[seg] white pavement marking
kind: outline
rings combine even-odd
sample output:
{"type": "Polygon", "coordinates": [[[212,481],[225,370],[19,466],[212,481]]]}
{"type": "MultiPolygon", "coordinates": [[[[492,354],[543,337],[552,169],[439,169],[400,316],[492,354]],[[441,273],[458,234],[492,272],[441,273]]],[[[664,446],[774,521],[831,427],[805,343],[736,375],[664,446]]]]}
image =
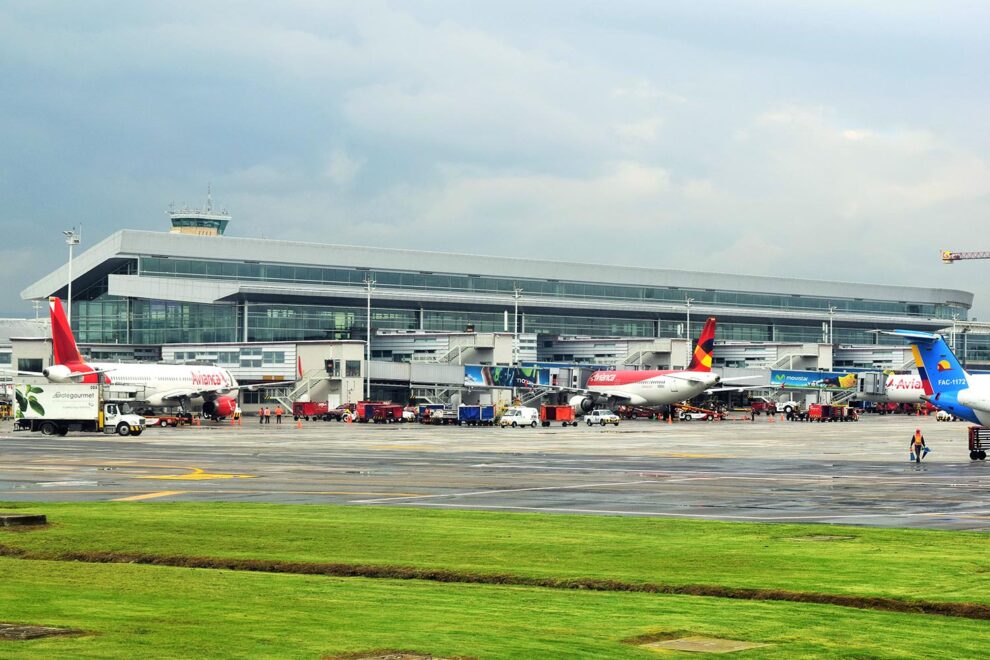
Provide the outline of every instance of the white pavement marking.
{"type": "Polygon", "coordinates": [[[535,491],[582,489],[656,483],[656,480],[644,480],[642,481],[632,481],[591,484],[582,484],[506,489],[486,490],[466,492],[450,493],[404,497],[393,497],[364,500],[354,500],[350,503],[361,504],[370,504],[388,502],[396,502],[404,500],[414,500],[438,498],[451,498],[535,491]]]}

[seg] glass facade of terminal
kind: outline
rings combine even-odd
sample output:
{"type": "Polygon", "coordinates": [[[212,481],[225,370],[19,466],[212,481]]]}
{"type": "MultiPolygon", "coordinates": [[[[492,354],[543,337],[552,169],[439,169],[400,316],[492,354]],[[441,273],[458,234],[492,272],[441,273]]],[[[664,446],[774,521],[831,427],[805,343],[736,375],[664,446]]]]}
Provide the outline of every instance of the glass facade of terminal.
{"type": "MultiPolygon", "coordinates": [[[[766,322],[720,322],[716,333],[719,340],[782,342],[818,342],[827,340],[822,321],[797,322],[774,319],[774,310],[828,311],[829,305],[844,313],[935,318],[967,317],[965,307],[925,303],[649,287],[427,273],[295,266],[152,257],[148,256],[122,262],[113,273],[162,277],[361,286],[369,273],[376,281],[379,297],[387,297],[383,289],[441,290],[504,295],[504,310],[439,309],[424,302],[422,309],[389,307],[387,300],[372,305],[372,326],[376,329],[443,331],[457,332],[471,328],[478,332],[512,331],[514,285],[525,290],[520,305],[519,331],[536,334],[605,337],[684,337],[686,322],[684,312],[648,316],[640,312],[616,312],[607,316],[578,311],[571,313],[528,312],[525,304],[539,298],[560,297],[681,303],[689,296],[697,304],[766,309],[766,322]]],[[[364,338],[366,306],[356,301],[338,305],[267,302],[194,303],[109,296],[106,276],[74,295],[72,321],[80,343],[151,345],[173,343],[264,342],[364,338]]],[[[835,323],[835,341],[845,344],[901,344],[900,340],[863,329],[843,327],[835,323]]],[[[990,336],[970,335],[969,353],[990,356],[990,336]]],[[[692,316],[692,329],[696,332],[704,318],[692,316]]]]}
{"type": "Polygon", "coordinates": [[[442,290],[512,296],[514,287],[522,288],[526,297],[586,298],[681,303],[688,297],[698,304],[757,308],[822,311],[835,307],[837,311],[952,319],[953,313],[964,319],[967,310],[963,307],[904,301],[865,300],[856,298],[825,298],[821,297],[595,283],[402,271],[367,270],[258,263],[231,262],[155,257],[140,257],[139,274],[151,276],[307,284],[360,285],[369,274],[375,279],[377,286],[403,289],[442,290]]]}

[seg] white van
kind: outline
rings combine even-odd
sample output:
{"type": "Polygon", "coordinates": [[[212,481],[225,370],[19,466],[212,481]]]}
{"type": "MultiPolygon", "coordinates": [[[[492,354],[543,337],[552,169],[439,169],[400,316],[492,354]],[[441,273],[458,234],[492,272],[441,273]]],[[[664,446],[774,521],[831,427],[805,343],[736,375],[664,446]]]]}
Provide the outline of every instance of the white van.
{"type": "Polygon", "coordinates": [[[499,423],[501,427],[509,426],[513,427],[530,426],[535,428],[539,421],[539,412],[536,408],[528,407],[513,407],[506,410],[501,417],[499,423]]]}

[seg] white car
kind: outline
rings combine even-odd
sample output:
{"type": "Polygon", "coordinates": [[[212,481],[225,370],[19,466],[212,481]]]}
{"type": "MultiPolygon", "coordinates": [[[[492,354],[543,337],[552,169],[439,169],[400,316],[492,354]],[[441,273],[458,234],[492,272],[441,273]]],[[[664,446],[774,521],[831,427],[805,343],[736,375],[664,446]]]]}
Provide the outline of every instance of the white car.
{"type": "Polygon", "coordinates": [[[615,413],[609,410],[600,409],[598,410],[593,410],[585,416],[586,423],[590,426],[596,424],[603,426],[607,424],[619,425],[620,419],[615,413]]]}
{"type": "Polygon", "coordinates": [[[513,407],[506,410],[502,415],[498,423],[502,427],[510,426],[514,428],[528,426],[535,428],[539,421],[539,410],[529,407],[513,407]]]}
{"type": "Polygon", "coordinates": [[[710,421],[714,418],[710,413],[691,411],[681,411],[678,418],[682,421],[710,421]]]}

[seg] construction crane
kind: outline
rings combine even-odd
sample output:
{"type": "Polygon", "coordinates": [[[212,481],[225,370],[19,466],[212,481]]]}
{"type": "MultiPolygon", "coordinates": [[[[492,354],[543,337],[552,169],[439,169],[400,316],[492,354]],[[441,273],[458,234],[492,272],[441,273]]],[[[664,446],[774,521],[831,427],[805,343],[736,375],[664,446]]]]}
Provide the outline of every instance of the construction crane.
{"type": "Polygon", "coordinates": [[[950,264],[956,261],[978,259],[990,259],[990,251],[979,251],[955,252],[948,250],[943,250],[941,253],[943,263],[950,264]]]}

